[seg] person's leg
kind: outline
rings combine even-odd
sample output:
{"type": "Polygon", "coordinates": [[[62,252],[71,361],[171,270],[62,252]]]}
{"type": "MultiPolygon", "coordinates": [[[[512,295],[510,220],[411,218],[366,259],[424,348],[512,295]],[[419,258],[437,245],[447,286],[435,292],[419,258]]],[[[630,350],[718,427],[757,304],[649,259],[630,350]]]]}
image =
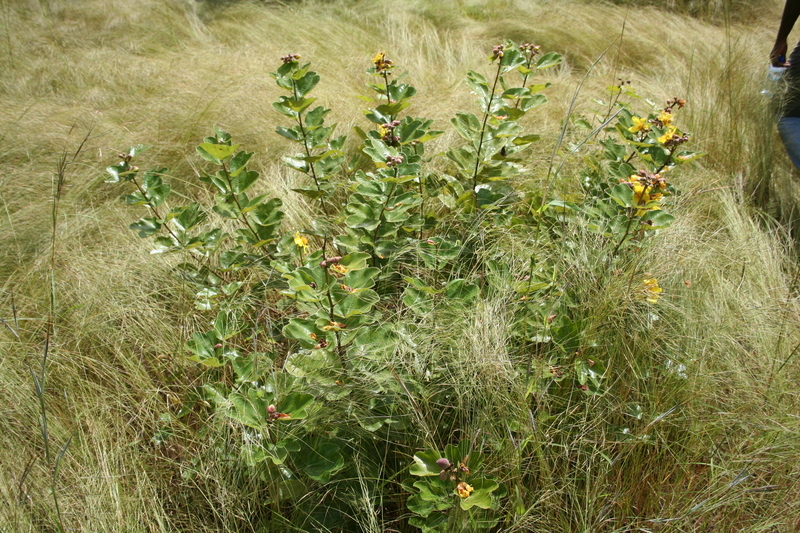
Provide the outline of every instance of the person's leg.
{"type": "Polygon", "coordinates": [[[777,125],[781,139],[790,158],[796,167],[800,170],[800,42],[789,55],[790,64],[783,77],[786,89],[782,99],[780,118],[777,125]]]}
{"type": "Polygon", "coordinates": [[[800,117],[781,117],[778,122],[778,129],[781,139],[790,158],[796,167],[800,170],[800,117]]]}

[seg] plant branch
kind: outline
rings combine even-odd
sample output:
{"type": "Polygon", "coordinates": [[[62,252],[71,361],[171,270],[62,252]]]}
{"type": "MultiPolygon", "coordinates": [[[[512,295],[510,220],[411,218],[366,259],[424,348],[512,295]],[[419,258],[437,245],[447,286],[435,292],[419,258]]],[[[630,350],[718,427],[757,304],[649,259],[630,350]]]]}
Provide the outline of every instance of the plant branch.
{"type": "Polygon", "coordinates": [[[472,190],[475,208],[477,209],[478,205],[477,193],[476,191],[479,167],[480,167],[482,146],[484,141],[486,128],[498,82],[501,76],[502,63],[502,59],[498,59],[498,66],[491,91],[489,97],[486,110],[485,110],[477,149],[475,166],[472,178],[472,190]]]}

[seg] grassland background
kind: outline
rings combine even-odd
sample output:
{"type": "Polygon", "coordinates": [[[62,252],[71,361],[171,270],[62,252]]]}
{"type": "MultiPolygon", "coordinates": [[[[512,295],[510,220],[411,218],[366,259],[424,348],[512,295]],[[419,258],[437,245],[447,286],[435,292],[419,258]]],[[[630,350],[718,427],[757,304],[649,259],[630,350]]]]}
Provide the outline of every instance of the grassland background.
{"type": "MultiPolygon", "coordinates": [[[[130,144],[150,144],[145,161],[169,166],[179,192],[196,195],[194,146],[218,123],[252,151],[271,192],[285,199],[286,228],[300,227],[310,211],[290,190],[297,178],[279,164],[288,146],[273,132],[280,119],[270,105],[279,93],[268,74],[286,53],[301,53],[323,77],[318,94],[344,133],[361,124],[366,66],[376,51],[386,50],[419,90],[412,110],[444,127],[454,112],[474,108],[473,97],[462,82],[467,69],[485,70],[490,47],[505,38],[533,42],[564,55],[565,64],[547,74],[549,102],[528,126],[544,138],[531,154],[535,169],[545,172],[577,86],[586,75],[573,115],[587,117],[617,77],[631,80],[638,94],[658,102],[677,95],[690,101],[682,119],[708,157],[674,179],[683,193],[674,206],[678,222],[661,236],[649,259],[665,291],[661,301],[673,319],[668,336],[656,339],[682,354],[687,378],[642,380],[635,342],[616,347],[631,365],[619,376],[635,376],[650,416],[680,404],[655,447],[634,448],[589,491],[541,488],[525,496],[530,509],[507,531],[797,531],[800,527],[800,362],[794,357],[800,338],[796,256],[792,236],[798,177],[776,142],[768,105],[760,92],[781,9],[779,2],[669,2],[665,10],[646,3],[562,0],[358,1],[205,4],[186,0],[1,1],[0,6],[0,307],[0,317],[18,326],[20,338],[0,327],[0,532],[53,531],[53,508],[30,369],[40,363],[50,300],[49,266],[55,263],[56,331],[50,350],[47,391],[51,439],[56,447],[75,435],[62,463],[58,485],[65,526],[74,531],[252,531],[246,516],[259,506],[259,494],[215,460],[205,419],[176,427],[176,438],[162,446],[151,441],[160,420],[202,376],[202,370],[184,359],[183,342],[205,320],[193,312],[190,297],[168,273],[171,258],[151,259],[147,245],[126,228],[136,215],[116,202],[120,190],[103,184],[105,167],[130,144]],[[65,153],[68,160],[53,249],[51,245],[53,176],[65,153]]],[[[584,451],[626,397],[597,403],[568,434],[584,451]]],[[[492,325],[471,329],[473,347],[502,342],[499,302],[486,302],[460,322],[492,325]]],[[[486,376],[495,362],[464,356],[472,378],[486,376]]],[[[611,286],[587,306],[612,309],[621,289],[611,286]]],[[[580,157],[567,159],[559,188],[567,194],[580,157]]],[[[440,150],[456,139],[450,132],[439,140],[440,150]]],[[[525,253],[509,243],[508,255],[525,253]]],[[[601,455],[587,455],[585,462],[602,461],[601,455]]]]}

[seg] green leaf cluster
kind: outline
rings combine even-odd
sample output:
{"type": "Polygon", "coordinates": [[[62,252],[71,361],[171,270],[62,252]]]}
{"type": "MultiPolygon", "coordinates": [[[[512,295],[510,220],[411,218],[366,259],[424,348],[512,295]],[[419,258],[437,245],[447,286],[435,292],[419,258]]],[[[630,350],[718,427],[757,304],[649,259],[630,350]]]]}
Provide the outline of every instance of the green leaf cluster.
{"type": "MultiPolygon", "coordinates": [[[[491,475],[494,458],[491,446],[453,437],[460,428],[418,430],[423,406],[452,410],[455,392],[443,377],[453,370],[444,356],[427,354],[415,342],[415,333],[453,309],[462,313],[489,297],[507,302],[510,311],[509,345],[522,356],[514,358],[512,375],[527,385],[528,399],[547,393],[571,399],[576,389],[589,396],[602,394],[609,369],[598,347],[595,317],[587,316],[570,284],[569,252],[581,245],[569,240],[569,226],[584,228],[600,237],[600,246],[586,253],[607,262],[608,270],[631,266],[631,279],[641,275],[636,248],[673,221],[661,199],[677,191],[659,175],[702,154],[684,151],[681,143],[663,141],[664,135],[685,133],[658,126],[660,112],[647,115],[651,130],[632,131],[642,120],[621,103],[617,115],[603,117],[585,158],[579,191],[535,192],[521,176],[532,171],[524,151],[540,139],[522,126],[546,100],[547,83],[535,83],[533,76],[562,62],[558,53],[539,54],[538,47],[507,42],[494,50],[489,76],[470,70],[465,82],[478,99],[479,113],[459,112],[449,121],[460,144],[434,155],[429,144],[443,134],[430,119],[406,115],[418,90],[391,69],[368,69],[382,82],[366,84],[374,94],[352,139],[335,135],[336,124],[325,123],[330,112],[312,96],[321,78],[295,55],[286,56],[272,77],[283,92],[272,105],[284,122],[275,131],[295,148],[282,161],[301,175],[302,185],[294,190],[308,201],[313,215],[300,227],[286,228],[280,198],[269,198],[252,163],[253,156],[218,127],[196,149],[205,198],[174,205],[165,167],[141,173],[133,163],[145,147],[134,147],[108,169],[109,181],[127,189],[123,202],[146,209],[148,215],[130,225],[142,238],[153,238],[155,252],[182,253],[185,260],[172,268],[190,289],[204,327],[192,333],[184,345],[190,359],[206,369],[201,395],[239,433],[238,458],[265,481],[265,501],[301,525],[310,512],[304,494],[335,486],[356,494],[356,479],[383,495],[402,493],[409,524],[424,531],[493,529],[503,517],[506,486],[491,475]],[[534,243],[527,269],[488,249],[486,242],[522,236],[534,243]],[[368,474],[356,470],[355,449],[378,441],[388,443],[375,456],[390,457],[385,465],[367,464],[368,474]],[[415,365],[397,363],[400,352],[415,354],[415,365]]],[[[510,420],[502,438],[519,429],[510,420]]],[[[449,340],[445,330],[441,343],[446,354],[449,340]]]]}

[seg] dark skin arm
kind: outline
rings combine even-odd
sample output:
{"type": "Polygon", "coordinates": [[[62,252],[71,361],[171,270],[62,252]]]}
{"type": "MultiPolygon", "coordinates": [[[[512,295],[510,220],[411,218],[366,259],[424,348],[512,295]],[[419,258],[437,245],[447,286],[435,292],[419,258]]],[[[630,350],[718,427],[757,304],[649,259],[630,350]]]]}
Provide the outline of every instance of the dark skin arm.
{"type": "Polygon", "coordinates": [[[800,0],[786,0],[786,2],[783,13],[775,44],[770,54],[770,61],[775,66],[789,66],[789,63],[785,60],[788,50],[787,39],[796,21],[800,15],[800,0]],[[780,57],[784,58],[783,62],[778,61],[780,57]]]}

